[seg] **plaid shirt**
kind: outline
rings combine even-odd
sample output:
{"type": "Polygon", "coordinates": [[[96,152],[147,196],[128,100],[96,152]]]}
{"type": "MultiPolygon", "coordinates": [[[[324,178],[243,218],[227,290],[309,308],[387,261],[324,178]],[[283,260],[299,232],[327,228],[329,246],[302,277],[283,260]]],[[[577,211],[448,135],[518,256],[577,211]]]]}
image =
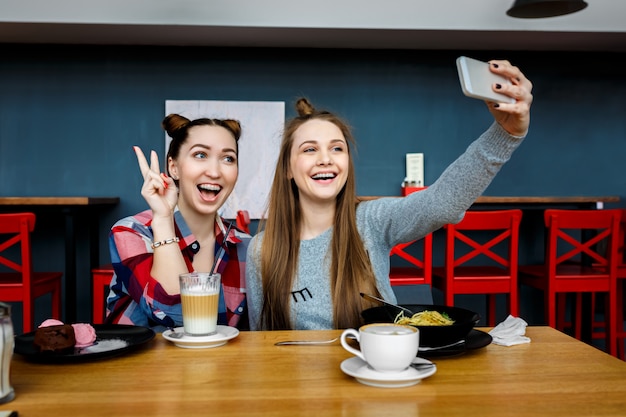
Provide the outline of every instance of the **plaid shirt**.
{"type": "MultiPolygon", "coordinates": [[[[172,295],[167,294],[158,281],[150,275],[153,262],[153,250],[151,246],[153,235],[151,227],[152,215],[151,209],[120,220],[112,227],[109,237],[110,255],[115,274],[111,283],[110,290],[107,300],[107,323],[129,324],[153,328],[157,331],[162,331],[169,327],[182,326],[182,311],[180,294],[172,295]]],[[[216,271],[221,273],[222,290],[220,297],[218,324],[248,328],[245,283],[245,261],[250,235],[233,228],[226,240],[226,245],[221,257],[217,260],[216,271]]],[[[200,245],[192,234],[180,212],[176,211],[174,215],[176,234],[180,239],[179,244],[189,271],[193,271],[192,261],[195,255],[200,249],[200,245]]],[[[217,257],[220,246],[224,241],[225,228],[222,219],[218,217],[215,226],[216,241],[214,253],[217,257]]]]}

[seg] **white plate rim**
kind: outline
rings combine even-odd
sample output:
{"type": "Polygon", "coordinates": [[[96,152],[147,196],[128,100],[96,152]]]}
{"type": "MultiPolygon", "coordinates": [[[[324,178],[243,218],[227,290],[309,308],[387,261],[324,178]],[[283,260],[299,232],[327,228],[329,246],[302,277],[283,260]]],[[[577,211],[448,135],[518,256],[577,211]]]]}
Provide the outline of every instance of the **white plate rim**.
{"type": "MultiPolygon", "coordinates": [[[[366,362],[356,356],[347,359],[342,362],[340,367],[342,371],[348,375],[353,377],[363,384],[377,387],[392,388],[411,386],[417,384],[423,379],[433,375],[437,370],[436,365],[423,370],[419,370],[411,367],[408,369],[399,373],[388,374],[377,372],[367,366],[366,362]]],[[[430,361],[418,357],[413,361],[416,363],[429,363],[430,361]]]]}
{"type": "MultiPolygon", "coordinates": [[[[177,346],[187,348],[208,348],[221,346],[239,335],[239,330],[234,327],[221,325],[217,325],[217,334],[209,336],[195,337],[184,336],[180,339],[171,337],[172,330],[168,329],[162,333],[163,338],[174,343],[177,346]]],[[[174,328],[174,332],[183,332],[185,328],[181,327],[174,328]]]]}

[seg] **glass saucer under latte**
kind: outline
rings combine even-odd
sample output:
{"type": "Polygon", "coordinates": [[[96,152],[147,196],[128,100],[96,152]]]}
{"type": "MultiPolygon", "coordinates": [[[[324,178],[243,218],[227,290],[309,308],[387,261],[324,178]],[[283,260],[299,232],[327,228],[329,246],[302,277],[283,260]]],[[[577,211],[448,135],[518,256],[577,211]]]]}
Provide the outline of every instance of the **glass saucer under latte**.
{"type": "Polygon", "coordinates": [[[184,334],[184,329],[182,326],[173,329],[173,331],[168,329],[162,333],[163,338],[174,343],[177,346],[183,348],[211,348],[221,346],[239,335],[239,330],[233,327],[221,325],[217,325],[217,331],[215,334],[207,336],[189,336],[184,334]],[[172,337],[172,332],[183,333],[183,337],[172,337]]]}

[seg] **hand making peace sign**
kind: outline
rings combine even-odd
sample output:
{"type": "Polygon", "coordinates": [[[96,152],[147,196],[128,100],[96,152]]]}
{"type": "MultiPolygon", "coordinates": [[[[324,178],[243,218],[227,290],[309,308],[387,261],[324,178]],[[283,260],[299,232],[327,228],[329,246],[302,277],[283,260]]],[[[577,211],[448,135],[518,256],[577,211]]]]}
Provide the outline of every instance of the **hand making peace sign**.
{"type": "Polygon", "coordinates": [[[153,217],[167,217],[172,216],[178,200],[178,191],[173,179],[160,172],[158,156],[153,149],[150,154],[150,164],[149,166],[147,160],[142,151],[138,146],[133,146],[144,181],[141,193],[153,212],[153,217]]]}

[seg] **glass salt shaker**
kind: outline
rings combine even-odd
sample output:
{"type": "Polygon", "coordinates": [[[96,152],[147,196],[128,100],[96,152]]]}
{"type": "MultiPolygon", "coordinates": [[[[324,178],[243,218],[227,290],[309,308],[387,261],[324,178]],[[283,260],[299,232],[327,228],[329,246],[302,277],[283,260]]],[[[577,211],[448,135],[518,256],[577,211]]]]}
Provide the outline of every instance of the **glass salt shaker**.
{"type": "Polygon", "coordinates": [[[14,399],[15,394],[10,382],[10,368],[14,347],[14,333],[11,318],[11,306],[0,301],[0,404],[8,402],[14,399]]]}

